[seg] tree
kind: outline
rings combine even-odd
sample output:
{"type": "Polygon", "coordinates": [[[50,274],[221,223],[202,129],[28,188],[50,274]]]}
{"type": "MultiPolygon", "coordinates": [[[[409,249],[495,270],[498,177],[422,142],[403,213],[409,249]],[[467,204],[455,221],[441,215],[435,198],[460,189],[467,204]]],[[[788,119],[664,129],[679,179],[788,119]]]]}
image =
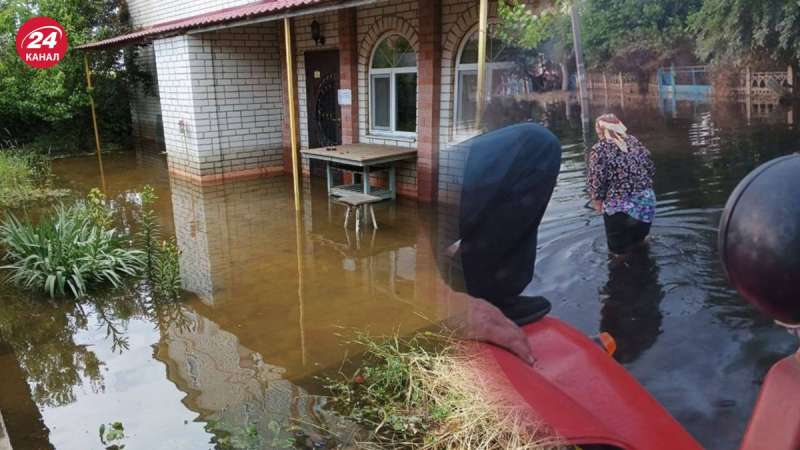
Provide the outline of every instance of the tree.
{"type": "Polygon", "coordinates": [[[550,27],[549,34],[549,39],[539,46],[541,51],[550,57],[550,59],[559,65],[562,75],[562,91],[569,91],[569,65],[574,59],[574,45],[571,21],[570,17],[566,14],[560,14],[553,22],[550,27]]]}
{"type": "MultiPolygon", "coordinates": [[[[83,53],[74,48],[79,45],[132,31],[125,2],[111,0],[0,0],[0,95],[0,125],[22,142],[38,141],[42,146],[54,146],[58,150],[85,150],[92,147],[92,131],[89,111],[83,53]],[[25,21],[36,16],[54,17],[65,28],[69,41],[69,47],[63,61],[49,69],[35,69],[28,66],[17,56],[15,45],[16,32],[25,21]]],[[[138,53],[135,47],[124,51],[120,49],[90,54],[93,76],[93,95],[102,115],[99,124],[107,135],[128,135],[131,128],[129,93],[131,83],[144,83],[149,90],[149,79],[136,65],[138,53]]]]}
{"type": "Polygon", "coordinates": [[[559,64],[562,72],[562,89],[567,91],[569,80],[567,66],[572,48],[571,37],[571,26],[568,18],[565,13],[563,1],[559,0],[552,1],[550,6],[537,14],[528,6],[518,0],[507,0],[498,2],[498,12],[501,22],[497,29],[500,38],[510,43],[514,50],[517,62],[528,76],[535,76],[530,67],[541,63],[541,55],[547,55],[559,64]],[[565,41],[565,32],[567,37],[565,41]]]}
{"type": "Polygon", "coordinates": [[[701,0],[587,0],[581,16],[584,44],[588,66],[596,68],[638,73],[642,75],[651,73],[659,66],[686,55],[691,58],[694,43],[691,35],[686,33],[689,17],[700,8],[701,0]]]}
{"type": "Polygon", "coordinates": [[[730,0],[704,0],[701,8],[692,14],[689,21],[689,29],[697,35],[697,55],[704,60],[711,61],[728,60],[740,64],[750,59],[760,59],[763,64],[765,57],[783,65],[796,62],[800,57],[800,6],[796,0],[768,0],[752,1],[730,0]]]}

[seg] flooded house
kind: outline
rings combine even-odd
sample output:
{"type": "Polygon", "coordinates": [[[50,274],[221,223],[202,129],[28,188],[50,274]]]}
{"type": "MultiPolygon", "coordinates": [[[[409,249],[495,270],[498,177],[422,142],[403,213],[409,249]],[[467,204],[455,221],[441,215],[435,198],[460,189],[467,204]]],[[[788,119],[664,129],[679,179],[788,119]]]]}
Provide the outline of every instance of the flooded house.
{"type": "MultiPolygon", "coordinates": [[[[59,159],[52,164],[55,178],[81,196],[104,184],[117,221],[134,232],[143,210],[140,192],[148,183],[160,197],[153,207],[165,238],[175,235],[179,248],[183,298],[160,305],[139,281],[72,302],[48,302],[21,294],[13,285],[0,285],[0,362],[8,375],[0,378],[0,408],[15,450],[98,447],[98,425],[124,422],[130,449],[224,448],[219,439],[234,432],[246,437],[254,426],[262,448],[280,448],[299,422],[309,436],[327,424],[347,431],[350,423],[326,412],[326,392],[317,376],[340,366],[355,350],[343,344],[350,330],[367,329],[374,336],[396,332],[407,335],[452,315],[452,307],[438,289],[439,278],[459,279],[457,265],[442,267],[442,255],[459,236],[456,208],[465,158],[456,145],[477,134],[479,104],[524,90],[505,42],[490,31],[485,53],[486,84],[478,89],[479,0],[127,0],[135,32],[82,46],[91,62],[92,52],[121,47],[139,51],[139,64],[152,75],[152,87],[131,86],[135,151],[103,153],[100,167],[93,156],[59,159]],[[332,200],[324,180],[363,185],[357,170],[329,172],[325,161],[308,158],[306,151],[340,144],[402,149],[408,157],[393,162],[394,171],[373,171],[370,184],[382,189],[394,185],[397,198],[374,206],[379,227],[359,234],[343,226],[344,208],[332,200]]],[[[588,335],[609,331],[619,343],[618,361],[708,448],[735,448],[772,360],[796,349],[796,339],[777,330],[730,289],[718,262],[715,227],[730,191],[756,164],[795,151],[800,133],[793,121],[796,109],[778,106],[754,114],[745,104],[726,106],[602,89],[590,93],[592,113],[615,111],[651,149],[658,168],[655,184],[660,208],[650,252],[630,266],[608,260],[601,217],[589,207],[585,187],[587,136],[582,126],[581,106],[567,97],[551,102],[515,102],[519,116],[500,108],[497,117],[541,122],[556,134],[563,147],[561,173],[539,233],[536,272],[529,292],[551,300],[554,314],[588,335]],[[770,357],[761,357],[755,349],[770,348],[770,357]]],[[[488,2],[488,30],[499,24],[496,0],[488,2]]]]}
{"type": "MultiPolygon", "coordinates": [[[[474,133],[477,103],[479,2],[475,0],[440,0],[340,1],[308,0],[197,2],[133,0],[128,3],[133,24],[140,31],[79,47],[88,51],[123,45],[138,45],[142,66],[152,74],[155,87],[149,96],[140,88],[133,97],[132,112],[136,135],[164,141],[171,173],[204,184],[245,177],[264,176],[292,172],[289,98],[295,96],[298,150],[342,144],[362,143],[415,149],[417,156],[398,163],[394,179],[399,196],[433,202],[440,180],[439,165],[447,162],[445,148],[453,142],[474,133]],[[289,92],[287,62],[296,88],[289,92]]],[[[509,84],[514,63],[501,40],[490,36],[486,48],[486,92],[496,91],[504,84],[509,84]]],[[[303,157],[301,175],[326,174],[319,162],[303,157]]],[[[496,2],[489,2],[489,24],[497,22],[496,2]]],[[[386,173],[377,173],[373,182],[387,184],[386,173]]]]}

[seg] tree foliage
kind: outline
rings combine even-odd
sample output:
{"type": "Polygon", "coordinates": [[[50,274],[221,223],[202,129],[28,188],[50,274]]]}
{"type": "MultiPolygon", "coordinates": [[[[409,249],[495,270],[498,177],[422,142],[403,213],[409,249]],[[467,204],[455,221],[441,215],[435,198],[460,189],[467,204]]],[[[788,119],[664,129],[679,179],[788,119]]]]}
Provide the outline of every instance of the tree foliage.
{"type": "Polygon", "coordinates": [[[537,14],[530,7],[518,0],[506,0],[498,2],[498,14],[501,20],[498,30],[499,37],[511,43],[516,47],[527,50],[534,50],[543,42],[550,38],[553,25],[560,15],[561,1],[555,1],[553,7],[545,9],[537,14]]]}
{"type": "Polygon", "coordinates": [[[781,64],[793,63],[800,59],[800,3],[796,0],[768,0],[752,1],[730,0],[704,0],[701,8],[690,17],[690,29],[697,37],[697,55],[707,61],[724,60],[741,63],[749,59],[761,59],[765,57],[781,64]]]}
{"type": "Polygon", "coordinates": [[[634,71],[638,68],[651,69],[683,52],[690,55],[692,48],[692,37],[686,31],[690,15],[700,7],[701,0],[587,0],[581,15],[585,51],[588,65],[597,68],[609,68],[625,71],[634,71]]]}
{"type": "MultiPolygon", "coordinates": [[[[38,141],[42,146],[51,147],[56,151],[85,151],[92,148],[92,131],[83,54],[75,46],[132,31],[125,2],[110,0],[0,0],[0,125],[22,142],[38,141]],[[48,69],[35,69],[28,66],[17,55],[15,46],[16,32],[25,21],[35,16],[45,16],[57,19],[67,33],[69,45],[66,55],[60,63],[48,69]]],[[[124,51],[120,49],[89,54],[93,77],[93,93],[100,117],[98,123],[106,136],[130,134],[131,122],[129,99],[130,86],[134,83],[144,83],[146,89],[150,89],[148,77],[136,66],[137,49],[131,48],[124,51]]]]}

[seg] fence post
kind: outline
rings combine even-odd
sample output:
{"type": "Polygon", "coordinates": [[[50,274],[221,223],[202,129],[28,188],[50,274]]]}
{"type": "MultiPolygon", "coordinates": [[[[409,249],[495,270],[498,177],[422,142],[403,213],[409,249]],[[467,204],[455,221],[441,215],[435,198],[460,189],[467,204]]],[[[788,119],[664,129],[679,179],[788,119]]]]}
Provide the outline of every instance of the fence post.
{"type": "Polygon", "coordinates": [[[624,93],[624,83],[623,76],[622,72],[619,72],[619,81],[620,91],[624,93]]]}
{"type": "Polygon", "coordinates": [[[787,83],[790,93],[794,94],[794,77],[793,68],[790,64],[787,69],[787,83]]]}
{"type": "Polygon", "coordinates": [[[603,80],[604,88],[607,92],[608,88],[607,77],[606,73],[603,73],[603,80]]]}
{"type": "MultiPolygon", "coordinates": [[[[752,77],[751,72],[749,67],[747,67],[746,72],[746,97],[750,97],[752,93],[752,77]]],[[[749,117],[749,112],[748,114],[748,119],[749,117]]]]}

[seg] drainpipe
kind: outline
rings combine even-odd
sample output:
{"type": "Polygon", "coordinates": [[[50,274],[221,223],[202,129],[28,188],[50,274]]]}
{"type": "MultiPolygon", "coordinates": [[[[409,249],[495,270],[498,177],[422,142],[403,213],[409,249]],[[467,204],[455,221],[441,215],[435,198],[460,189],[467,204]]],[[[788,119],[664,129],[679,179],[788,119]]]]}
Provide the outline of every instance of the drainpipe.
{"type": "Polygon", "coordinates": [[[477,91],[476,128],[480,128],[485,106],[486,59],[487,36],[488,30],[488,0],[480,0],[479,15],[479,25],[478,60],[477,91]]]}
{"type": "Polygon", "coordinates": [[[106,185],[104,175],[103,165],[101,153],[101,148],[95,110],[95,106],[91,92],[92,87],[91,80],[91,72],[88,61],[88,53],[84,52],[85,68],[87,80],[87,87],[90,103],[95,137],[97,154],[101,178],[102,188],[104,195],[106,192],[106,185]]]}
{"type": "Polygon", "coordinates": [[[295,100],[295,91],[294,70],[292,46],[292,42],[291,19],[287,17],[284,21],[286,52],[287,82],[287,90],[289,98],[289,104],[291,143],[294,192],[295,210],[301,211],[300,197],[299,176],[298,157],[297,153],[298,149],[297,136],[297,127],[295,113],[296,109],[295,100]]]}

